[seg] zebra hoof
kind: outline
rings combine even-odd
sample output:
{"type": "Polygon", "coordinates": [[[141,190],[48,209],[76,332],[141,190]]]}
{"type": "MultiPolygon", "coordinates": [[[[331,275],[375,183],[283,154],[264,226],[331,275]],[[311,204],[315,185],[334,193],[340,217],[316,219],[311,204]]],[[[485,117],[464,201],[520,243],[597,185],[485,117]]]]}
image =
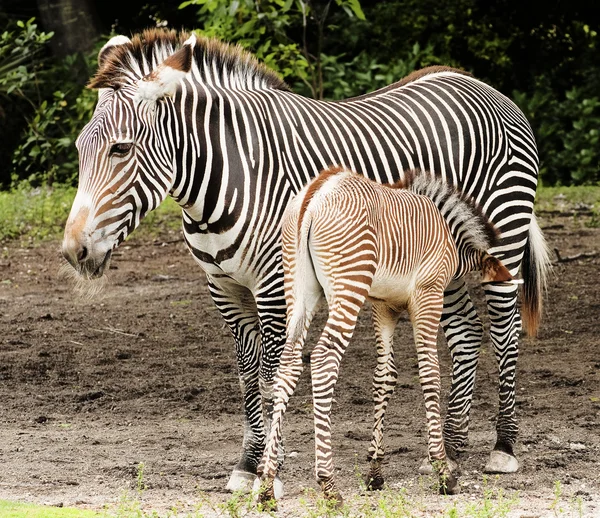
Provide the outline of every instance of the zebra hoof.
{"type": "MultiPolygon", "coordinates": [[[[284,493],[283,483],[277,475],[273,481],[273,498],[277,500],[283,497],[284,493]]],[[[253,484],[252,491],[256,494],[261,495],[261,486],[262,480],[258,477],[256,477],[253,484]]]]}
{"type": "Polygon", "coordinates": [[[226,486],[226,490],[233,492],[240,491],[245,492],[249,492],[251,491],[256,480],[258,480],[256,474],[249,472],[234,469],[226,486]]]}
{"type": "MultiPolygon", "coordinates": [[[[427,457],[422,462],[418,469],[419,474],[424,475],[433,475],[434,471],[431,463],[427,457]]],[[[458,467],[457,462],[447,456],[446,460],[448,468],[451,473],[457,471],[458,467]]]]}
{"type": "Polygon", "coordinates": [[[487,463],[484,468],[484,473],[514,473],[518,471],[519,467],[519,463],[515,456],[498,450],[493,450],[487,463]]]}

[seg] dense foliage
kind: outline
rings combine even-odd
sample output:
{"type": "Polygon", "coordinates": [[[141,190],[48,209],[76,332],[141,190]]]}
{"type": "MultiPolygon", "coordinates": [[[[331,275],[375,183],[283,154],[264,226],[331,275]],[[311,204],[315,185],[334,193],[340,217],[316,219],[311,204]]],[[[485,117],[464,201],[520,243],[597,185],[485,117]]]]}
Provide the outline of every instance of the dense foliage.
{"type": "MultiPolygon", "coordinates": [[[[194,28],[208,35],[244,45],[275,70],[298,92],[317,98],[337,99],[358,95],[392,83],[417,68],[433,64],[446,64],[467,69],[509,96],[524,110],[536,133],[540,153],[542,181],[546,184],[596,183],[600,181],[599,144],[600,118],[600,55],[598,41],[598,13],[583,0],[568,3],[464,0],[392,0],[376,2],[351,0],[209,0],[159,0],[150,4],[133,1],[120,7],[119,21],[110,16],[117,2],[94,2],[107,33],[111,30],[130,33],[149,25],[194,28]]],[[[0,21],[7,28],[0,38],[0,186],[8,187],[25,181],[33,185],[76,182],[78,163],[73,141],[93,111],[96,94],[83,86],[94,70],[97,48],[87,55],[79,54],[59,59],[53,58],[47,44],[53,34],[43,32],[34,20],[11,20],[0,12],[0,21]]]]}

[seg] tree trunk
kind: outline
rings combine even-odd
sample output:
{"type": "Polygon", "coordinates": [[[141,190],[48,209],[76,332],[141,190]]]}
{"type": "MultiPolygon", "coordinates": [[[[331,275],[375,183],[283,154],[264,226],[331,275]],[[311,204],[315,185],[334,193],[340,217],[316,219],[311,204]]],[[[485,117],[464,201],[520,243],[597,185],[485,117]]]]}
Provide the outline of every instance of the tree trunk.
{"type": "Polygon", "coordinates": [[[100,35],[100,28],[92,2],[88,0],[37,0],[40,18],[45,31],[54,31],[54,37],[49,41],[55,56],[62,57],[79,52],[86,52],[90,50],[100,35]]]}

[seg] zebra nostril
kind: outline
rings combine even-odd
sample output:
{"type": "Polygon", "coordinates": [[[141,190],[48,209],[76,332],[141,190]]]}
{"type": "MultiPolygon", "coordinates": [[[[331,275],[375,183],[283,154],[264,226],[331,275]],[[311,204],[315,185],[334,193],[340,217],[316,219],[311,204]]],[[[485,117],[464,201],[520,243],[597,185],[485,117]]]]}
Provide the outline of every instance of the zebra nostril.
{"type": "Polygon", "coordinates": [[[88,255],[88,251],[87,247],[83,246],[82,247],[78,253],[77,256],[78,262],[84,262],[88,255]]]}

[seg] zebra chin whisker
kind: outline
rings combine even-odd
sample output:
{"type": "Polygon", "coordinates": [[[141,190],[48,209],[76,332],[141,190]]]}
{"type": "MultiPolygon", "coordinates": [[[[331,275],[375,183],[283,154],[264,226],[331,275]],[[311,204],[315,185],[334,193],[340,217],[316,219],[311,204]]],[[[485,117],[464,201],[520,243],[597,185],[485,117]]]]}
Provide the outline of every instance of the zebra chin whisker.
{"type": "Polygon", "coordinates": [[[58,278],[70,285],[77,301],[95,301],[103,297],[105,288],[110,281],[109,276],[105,274],[100,277],[92,277],[90,273],[78,270],[67,262],[65,262],[59,267],[58,278]]]}

